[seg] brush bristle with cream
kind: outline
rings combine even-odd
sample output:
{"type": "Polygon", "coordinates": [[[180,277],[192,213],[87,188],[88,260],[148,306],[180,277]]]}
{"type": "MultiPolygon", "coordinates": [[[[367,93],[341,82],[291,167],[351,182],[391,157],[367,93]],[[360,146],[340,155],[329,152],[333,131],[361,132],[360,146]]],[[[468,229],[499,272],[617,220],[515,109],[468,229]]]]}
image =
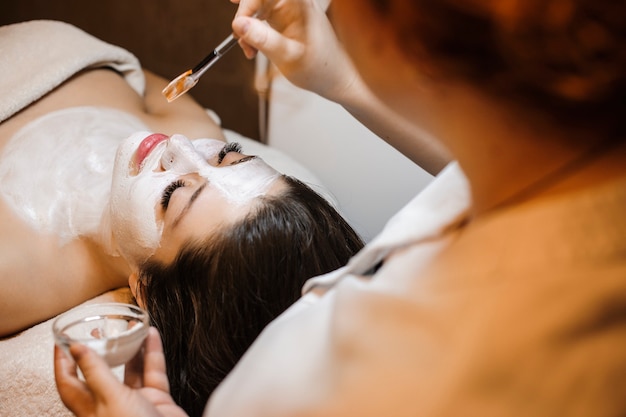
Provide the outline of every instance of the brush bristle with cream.
{"type": "Polygon", "coordinates": [[[237,43],[238,39],[231,34],[196,66],[192,69],[188,70],[171,81],[162,91],[162,93],[166,98],[169,103],[184,94],[196,84],[203,73],[211,67],[214,63],[237,43]]]}
{"type": "Polygon", "coordinates": [[[197,83],[197,79],[193,80],[190,76],[192,75],[192,70],[188,70],[177,77],[168,84],[162,91],[162,93],[166,98],[170,102],[171,102],[180,96],[185,93],[190,89],[197,83]]]}

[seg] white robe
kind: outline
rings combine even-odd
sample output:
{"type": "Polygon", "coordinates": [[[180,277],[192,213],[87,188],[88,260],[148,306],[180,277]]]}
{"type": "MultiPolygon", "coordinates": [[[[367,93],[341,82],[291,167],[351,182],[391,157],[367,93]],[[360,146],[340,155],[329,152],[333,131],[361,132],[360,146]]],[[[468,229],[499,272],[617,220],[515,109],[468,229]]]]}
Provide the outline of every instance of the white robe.
{"type": "Polygon", "coordinates": [[[335,275],[314,280],[311,289],[331,287],[321,296],[309,292],[287,312],[269,325],[209,400],[205,417],[262,416],[377,416],[606,416],[623,414],[626,388],[626,279],[626,178],[579,192],[502,209],[464,226],[463,216],[470,200],[461,172],[453,165],[431,184],[425,193],[409,204],[357,258],[369,259],[353,271],[359,274],[377,262],[380,254],[389,254],[381,268],[370,278],[351,274],[348,267],[335,275]],[[379,252],[380,241],[388,248],[379,252]]]}

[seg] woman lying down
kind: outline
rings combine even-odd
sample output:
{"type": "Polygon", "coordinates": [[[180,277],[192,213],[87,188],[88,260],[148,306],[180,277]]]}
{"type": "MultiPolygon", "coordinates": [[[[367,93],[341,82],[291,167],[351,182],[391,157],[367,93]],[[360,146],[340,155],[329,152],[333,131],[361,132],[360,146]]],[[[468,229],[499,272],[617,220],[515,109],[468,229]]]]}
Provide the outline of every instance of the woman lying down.
{"type": "MultiPolygon", "coordinates": [[[[308,278],[340,267],[363,246],[359,237],[326,200],[298,180],[282,175],[257,156],[246,154],[237,143],[226,143],[220,127],[188,94],[169,104],[160,93],[167,81],[147,72],[145,78],[133,56],[63,23],[39,21],[1,28],[4,51],[12,52],[11,45],[20,44],[15,53],[29,51],[32,71],[49,71],[50,76],[41,80],[22,72],[18,76],[31,81],[20,90],[20,80],[0,79],[21,101],[25,89],[31,91],[21,107],[17,99],[0,109],[4,117],[0,127],[0,288],[0,335],[8,336],[50,318],[97,295],[122,286],[129,286],[138,304],[146,309],[162,336],[173,397],[192,415],[199,415],[212,390],[230,370],[265,325],[298,298],[302,284],[308,278]]],[[[13,72],[0,68],[9,78],[13,72]]]]}

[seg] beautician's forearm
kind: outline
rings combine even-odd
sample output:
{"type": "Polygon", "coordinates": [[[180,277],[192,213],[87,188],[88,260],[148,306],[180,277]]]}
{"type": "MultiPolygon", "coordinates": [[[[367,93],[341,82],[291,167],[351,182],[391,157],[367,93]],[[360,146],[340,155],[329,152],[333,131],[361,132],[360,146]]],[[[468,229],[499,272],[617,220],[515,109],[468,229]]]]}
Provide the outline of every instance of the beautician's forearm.
{"type": "Polygon", "coordinates": [[[375,96],[359,77],[348,90],[340,97],[326,97],[341,105],[358,120],[375,134],[432,175],[439,173],[451,160],[447,151],[435,138],[419,127],[409,122],[391,110],[375,96]]]}

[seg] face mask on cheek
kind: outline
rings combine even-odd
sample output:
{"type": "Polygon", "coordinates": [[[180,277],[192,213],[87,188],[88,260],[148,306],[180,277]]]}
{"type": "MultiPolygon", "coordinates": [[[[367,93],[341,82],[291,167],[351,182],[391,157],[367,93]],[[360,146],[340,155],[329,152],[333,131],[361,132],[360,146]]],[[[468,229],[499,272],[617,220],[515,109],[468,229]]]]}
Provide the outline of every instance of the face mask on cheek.
{"type": "Polygon", "coordinates": [[[163,191],[177,176],[165,174],[155,178],[135,177],[119,182],[114,181],[112,197],[110,206],[111,214],[111,224],[114,238],[120,252],[128,261],[139,264],[148,259],[156,250],[159,246],[163,229],[163,222],[157,218],[156,213],[163,191]]]}
{"type": "Polygon", "coordinates": [[[115,246],[120,254],[128,261],[137,265],[143,262],[151,256],[159,246],[163,225],[161,221],[157,220],[156,212],[164,189],[178,176],[174,173],[162,172],[154,172],[158,162],[159,152],[155,152],[146,159],[146,167],[136,175],[131,175],[131,161],[139,143],[151,132],[137,132],[125,140],[118,149],[115,161],[111,189],[111,199],[109,205],[110,224],[115,246]]]}
{"type": "Polygon", "coordinates": [[[129,261],[138,265],[149,258],[159,246],[163,229],[162,221],[158,220],[156,215],[163,192],[169,184],[186,174],[197,173],[234,204],[244,204],[265,193],[271,184],[280,174],[260,160],[250,161],[245,165],[226,168],[213,167],[206,161],[215,158],[224,145],[222,141],[203,139],[192,142],[180,135],[173,135],[168,142],[162,144],[163,148],[153,150],[145,160],[143,169],[135,176],[129,174],[128,164],[139,141],[148,135],[142,131],[134,141],[132,136],[127,140],[128,146],[123,146],[119,149],[113,176],[110,209],[112,232],[119,252],[129,261]],[[160,166],[166,170],[155,169],[160,166]]]}
{"type": "Polygon", "coordinates": [[[163,222],[157,218],[157,213],[163,193],[167,186],[185,174],[198,171],[198,165],[205,164],[202,156],[195,152],[191,142],[184,136],[174,135],[169,140],[156,146],[145,159],[142,166],[135,175],[131,175],[131,163],[140,143],[152,133],[148,132],[137,132],[126,140],[118,149],[113,174],[110,207],[111,228],[117,249],[129,262],[139,264],[148,259],[159,247],[163,229],[163,222]]]}

